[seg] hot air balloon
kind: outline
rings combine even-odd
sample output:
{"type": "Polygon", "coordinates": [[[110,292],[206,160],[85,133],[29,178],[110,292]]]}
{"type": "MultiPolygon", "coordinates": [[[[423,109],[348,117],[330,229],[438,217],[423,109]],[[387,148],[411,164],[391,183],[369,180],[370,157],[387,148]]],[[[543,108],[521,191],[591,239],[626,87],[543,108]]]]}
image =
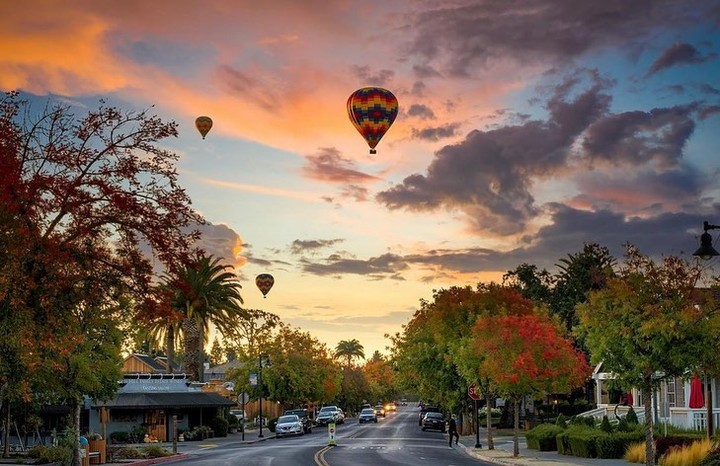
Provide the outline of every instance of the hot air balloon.
{"type": "Polygon", "coordinates": [[[272,275],[265,273],[257,275],[255,282],[256,282],[256,286],[260,289],[265,299],[267,294],[274,285],[274,279],[272,275]]]}
{"type": "Polygon", "coordinates": [[[393,123],[398,113],[398,102],[395,96],[388,90],[376,87],[364,87],[353,92],[348,99],[347,104],[348,116],[353,124],[367,142],[370,148],[370,154],[376,154],[375,147],[393,123]]]}
{"type": "Polygon", "coordinates": [[[199,116],[195,121],[196,127],[204,139],[212,127],[213,126],[213,122],[211,118],[206,116],[199,116]]]}

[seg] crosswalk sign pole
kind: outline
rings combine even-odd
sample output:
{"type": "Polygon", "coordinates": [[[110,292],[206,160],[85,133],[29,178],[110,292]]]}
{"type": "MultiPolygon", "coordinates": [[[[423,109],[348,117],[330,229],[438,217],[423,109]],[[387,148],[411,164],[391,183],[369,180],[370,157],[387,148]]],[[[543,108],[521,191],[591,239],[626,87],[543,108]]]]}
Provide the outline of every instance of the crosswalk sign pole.
{"type": "Polygon", "coordinates": [[[329,423],[328,426],[328,445],[331,446],[336,446],[336,440],[335,436],[336,432],[336,424],[334,423],[329,423]]]}

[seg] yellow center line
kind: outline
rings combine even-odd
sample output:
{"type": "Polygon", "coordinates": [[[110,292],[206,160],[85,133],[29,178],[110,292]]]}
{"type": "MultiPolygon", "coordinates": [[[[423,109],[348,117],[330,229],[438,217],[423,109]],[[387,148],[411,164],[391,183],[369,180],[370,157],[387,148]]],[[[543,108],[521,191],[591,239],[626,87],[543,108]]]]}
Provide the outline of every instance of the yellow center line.
{"type": "Polygon", "coordinates": [[[329,463],[326,462],[324,458],[324,454],[332,448],[332,446],[325,446],[314,455],[314,460],[317,466],[329,466],[329,463]]]}

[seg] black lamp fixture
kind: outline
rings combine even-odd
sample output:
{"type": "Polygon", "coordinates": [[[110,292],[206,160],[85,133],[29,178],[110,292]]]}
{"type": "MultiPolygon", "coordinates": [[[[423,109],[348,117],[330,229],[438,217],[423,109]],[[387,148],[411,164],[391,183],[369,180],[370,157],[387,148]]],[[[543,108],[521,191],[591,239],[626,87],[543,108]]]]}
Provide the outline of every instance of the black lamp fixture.
{"type": "Polygon", "coordinates": [[[693,256],[697,256],[704,260],[708,260],[716,256],[720,256],[719,252],[713,248],[712,243],[712,237],[707,230],[720,229],[720,225],[716,225],[710,224],[705,220],[703,224],[704,232],[700,238],[700,246],[693,254],[693,256]]]}

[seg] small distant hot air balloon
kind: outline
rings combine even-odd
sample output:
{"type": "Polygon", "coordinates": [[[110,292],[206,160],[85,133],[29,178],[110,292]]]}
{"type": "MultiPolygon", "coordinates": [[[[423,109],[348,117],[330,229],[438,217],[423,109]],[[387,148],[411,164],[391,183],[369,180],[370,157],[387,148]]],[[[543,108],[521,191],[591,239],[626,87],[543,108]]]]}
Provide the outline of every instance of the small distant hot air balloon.
{"type": "Polygon", "coordinates": [[[267,294],[274,285],[274,279],[272,275],[265,273],[257,275],[255,282],[257,286],[262,293],[265,299],[267,294]]]}
{"type": "Polygon", "coordinates": [[[377,87],[364,87],[353,92],[348,99],[347,104],[348,115],[352,123],[367,142],[370,148],[370,154],[376,154],[375,147],[393,123],[398,113],[398,102],[395,96],[388,90],[377,87]]]}
{"type": "Polygon", "coordinates": [[[213,122],[211,118],[206,116],[199,116],[195,121],[196,127],[204,139],[212,127],[213,126],[213,122]]]}

